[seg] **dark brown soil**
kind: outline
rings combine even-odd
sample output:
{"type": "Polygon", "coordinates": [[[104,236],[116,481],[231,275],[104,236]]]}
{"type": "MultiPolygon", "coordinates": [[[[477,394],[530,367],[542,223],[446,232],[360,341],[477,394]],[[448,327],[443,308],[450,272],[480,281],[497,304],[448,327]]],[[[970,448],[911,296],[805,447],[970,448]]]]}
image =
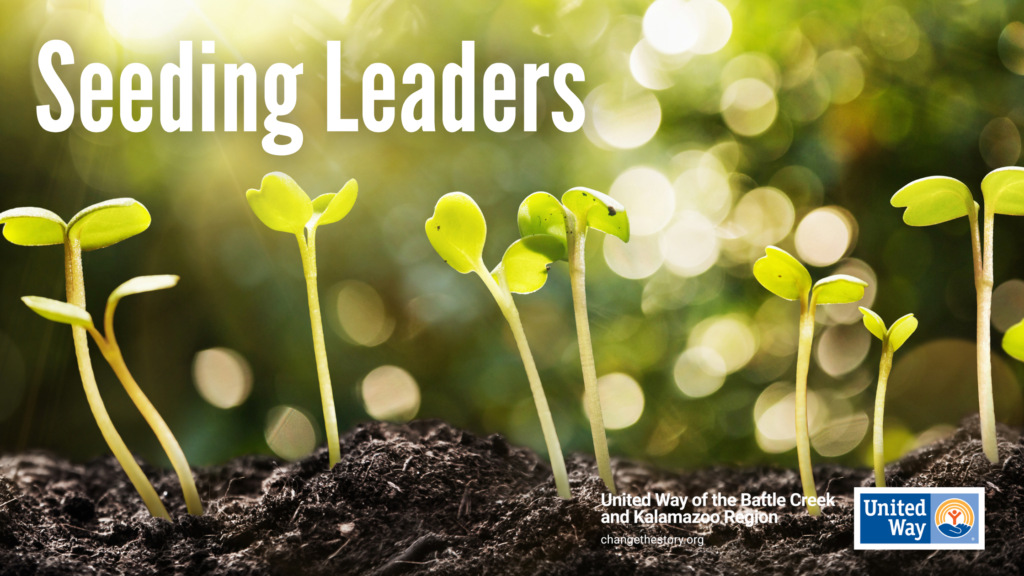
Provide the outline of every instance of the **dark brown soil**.
{"type": "MultiPolygon", "coordinates": [[[[991,466],[982,454],[975,417],[950,438],[909,455],[889,468],[890,485],[986,487],[986,550],[929,552],[853,551],[851,499],[854,486],[873,485],[872,472],[831,466],[816,467],[817,490],[839,496],[837,505],[812,519],[802,509],[782,508],[778,525],[608,525],[600,523],[602,486],[588,457],[573,456],[568,464],[574,497],[570,502],[557,498],[548,466],[531,451],[509,445],[498,435],[481,439],[437,421],[422,421],[403,426],[374,423],[361,426],[342,437],[342,461],[327,472],[325,450],[297,463],[284,464],[268,457],[249,457],[197,472],[197,482],[207,499],[204,517],[187,516],[174,474],[146,468],[176,521],[150,518],[112,456],[80,466],[40,453],[3,457],[0,466],[0,575],[67,574],[443,574],[447,575],[542,574],[1020,574],[1024,568],[1024,460],[1016,432],[1001,428],[1001,465],[991,466]],[[700,537],[704,545],[601,544],[602,536],[646,536],[700,537]]],[[[799,480],[794,471],[763,468],[739,470],[719,468],[687,473],[664,472],[635,462],[615,462],[617,485],[629,493],[669,492],[681,495],[799,492],[799,480]]]]}

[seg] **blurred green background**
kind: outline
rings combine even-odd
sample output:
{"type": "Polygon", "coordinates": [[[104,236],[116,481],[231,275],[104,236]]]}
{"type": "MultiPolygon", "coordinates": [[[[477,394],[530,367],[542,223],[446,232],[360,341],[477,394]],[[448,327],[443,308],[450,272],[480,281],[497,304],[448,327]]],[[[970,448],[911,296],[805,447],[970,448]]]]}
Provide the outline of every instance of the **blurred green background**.
{"type": "MultiPolygon", "coordinates": [[[[588,290],[594,345],[613,454],[674,467],[764,463],[795,466],[792,408],[797,309],[758,286],[750,267],[768,244],[778,244],[806,262],[815,278],[842,271],[871,282],[865,302],[888,322],[914,311],[921,328],[897,355],[885,414],[890,458],[948,433],[962,416],[977,410],[972,263],[967,221],[913,230],[887,202],[897,188],[934,173],[960,178],[974,189],[990,169],[1020,162],[1024,101],[1024,9],[1020,2],[996,0],[777,2],[692,0],[626,1],[417,0],[189,1],[10,0],[1,4],[0,209],[40,205],[68,218],[88,204],[126,195],[142,201],[154,216],[147,233],[84,257],[89,309],[97,315],[113,287],[138,274],[174,273],[183,277],[176,289],[131,298],[119,307],[118,336],[133,374],[174,431],[194,466],[255,452],[298,458],[323,441],[322,419],[300,260],[295,240],[262,226],[243,199],[267,171],[286,171],[312,195],[337,191],[350,177],[359,181],[360,196],[350,216],[318,233],[319,279],[330,363],[342,431],[366,419],[440,418],[482,434],[497,432],[543,451],[540,428],[521,363],[505,321],[481,282],[453,271],[432,250],[422,228],[439,196],[456,189],[474,196],[489,222],[485,261],[492,267],[516,236],[515,210],[528,193],[585,186],[611,193],[628,207],[634,234],[628,245],[593,231],[588,242],[588,290]],[[35,105],[53,102],[36,66],[39,47],[53,37],[71,43],[76,63],[60,70],[77,100],[77,79],[86,63],[103,62],[118,76],[126,63],[143,61],[152,71],[177,60],[178,40],[194,40],[194,133],[166,133],[155,123],[139,135],[114,127],[95,135],[76,122],[66,133],[48,134],[37,124],[35,105]],[[396,73],[399,103],[413,90],[399,76],[410,63],[426,62],[435,72],[437,133],[326,133],[326,40],[342,41],[342,115],[359,117],[362,71],[373,62],[386,62],[396,73]],[[550,111],[566,109],[547,80],[540,83],[538,132],[523,132],[521,95],[516,126],[502,135],[483,127],[480,81],[487,64],[510,63],[521,89],[524,63],[580,63],[587,80],[572,86],[588,109],[584,130],[565,135],[551,125],[550,111]],[[224,63],[252,62],[259,77],[258,132],[199,132],[199,64],[217,62],[219,103],[224,63]],[[263,73],[274,62],[304,63],[296,111],[283,119],[301,125],[306,140],[298,154],[277,158],[262,151],[263,73]],[[477,131],[449,134],[440,126],[440,70],[461,58],[461,40],[476,41],[477,131]],[[201,40],[217,40],[215,56],[200,54],[201,40]]],[[[42,447],[81,460],[107,451],[82,394],[68,328],[41,320],[17,300],[27,293],[64,299],[62,250],[0,244],[0,452],[42,447]]],[[[811,425],[817,460],[865,464],[880,346],[863,327],[855,306],[821,307],[811,374],[811,425]]],[[[563,443],[569,451],[591,452],[566,266],[558,263],[543,290],[517,299],[563,443]]],[[[1024,316],[1023,221],[1002,216],[996,226],[993,368],[999,421],[1022,424],[1021,366],[1000,351],[1001,332],[1024,316]]],[[[131,448],[149,462],[167,464],[155,439],[93,346],[96,374],[112,417],[131,448]]]]}

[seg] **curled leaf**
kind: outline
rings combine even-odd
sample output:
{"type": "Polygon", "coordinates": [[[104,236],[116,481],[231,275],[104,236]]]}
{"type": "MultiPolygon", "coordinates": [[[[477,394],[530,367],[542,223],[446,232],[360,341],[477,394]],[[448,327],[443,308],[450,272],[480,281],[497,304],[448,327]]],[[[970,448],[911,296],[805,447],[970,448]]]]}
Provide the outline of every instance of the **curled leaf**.
{"type": "Polygon", "coordinates": [[[116,306],[120,299],[126,296],[142,293],[166,289],[176,286],[180,279],[178,275],[151,275],[133,278],[122,284],[113,291],[108,298],[108,306],[116,306]]]}
{"type": "Polygon", "coordinates": [[[499,275],[503,273],[510,292],[524,294],[535,292],[545,284],[551,263],[564,257],[565,248],[555,237],[547,235],[534,235],[522,238],[513,243],[506,251],[499,266],[491,273],[500,284],[499,275]]]}
{"type": "Polygon", "coordinates": [[[24,246],[43,246],[63,243],[66,226],[62,219],[52,212],[41,208],[27,207],[11,209],[0,213],[0,225],[3,225],[3,235],[13,244],[24,246]]]}
{"type": "Polygon", "coordinates": [[[308,196],[292,178],[280,172],[266,174],[262,180],[260,189],[251,189],[246,192],[246,198],[252,210],[265,225],[273,230],[301,235],[313,214],[313,206],[308,196]]]}
{"type": "Polygon", "coordinates": [[[582,221],[588,226],[619,238],[624,242],[628,242],[630,237],[630,229],[628,217],[624,206],[612,197],[597,191],[581,187],[568,190],[562,197],[562,202],[574,215],[578,221],[582,221]]]}
{"type": "Polygon", "coordinates": [[[768,246],[766,250],[766,255],[755,262],[753,269],[754,276],[766,289],[778,296],[787,300],[798,300],[807,295],[811,289],[812,281],[809,273],[804,266],[789,253],[774,246],[768,246]]]}
{"type": "Polygon", "coordinates": [[[893,351],[897,351],[916,330],[918,326],[918,321],[913,314],[907,314],[894,322],[888,331],[888,344],[893,351]]]}
{"type": "Polygon", "coordinates": [[[563,246],[567,246],[566,233],[566,219],[565,210],[560,202],[553,196],[545,192],[537,192],[530,195],[521,203],[517,217],[519,230],[521,237],[527,237],[533,235],[549,235],[558,239],[563,246]]]}
{"type": "Polygon", "coordinates": [[[983,179],[981,186],[986,208],[996,214],[1012,215],[1017,216],[1024,215],[1024,168],[1013,166],[1009,166],[992,171],[983,179]]]}
{"type": "Polygon", "coordinates": [[[907,208],[903,216],[904,222],[912,226],[928,226],[948,221],[968,215],[975,211],[976,204],[967,186],[955,179],[942,176],[932,176],[913,181],[897,191],[891,200],[891,206],[907,208]]]}
{"type": "Polygon", "coordinates": [[[457,271],[464,274],[483,267],[482,253],[486,238],[486,221],[479,207],[471,197],[461,192],[453,192],[443,196],[436,204],[433,216],[426,221],[425,228],[429,241],[441,257],[457,271]]]}
{"type": "Polygon", "coordinates": [[[813,292],[816,304],[820,305],[835,304],[844,304],[856,302],[863,298],[865,288],[869,285],[864,280],[846,275],[834,275],[822,279],[814,284],[813,292]]]}
{"type": "Polygon", "coordinates": [[[56,322],[89,328],[93,327],[91,315],[85,310],[77,306],[64,302],[36,296],[26,296],[21,299],[28,307],[44,318],[56,322]]]}
{"type": "Polygon", "coordinates": [[[85,208],[73,217],[67,224],[67,234],[70,239],[79,241],[83,252],[103,248],[127,239],[148,229],[151,222],[151,217],[147,209],[139,202],[130,198],[121,198],[102,202],[85,208]]]}
{"type": "Polygon", "coordinates": [[[859,311],[863,314],[863,321],[866,328],[875,336],[880,340],[884,342],[887,332],[886,328],[883,321],[879,315],[873,311],[864,307],[858,307],[859,311]]]}
{"type": "Polygon", "coordinates": [[[307,229],[312,229],[318,226],[337,222],[344,218],[351,210],[357,198],[358,192],[358,185],[355,179],[350,179],[339,192],[320,195],[312,201],[313,214],[307,224],[307,229]]]}

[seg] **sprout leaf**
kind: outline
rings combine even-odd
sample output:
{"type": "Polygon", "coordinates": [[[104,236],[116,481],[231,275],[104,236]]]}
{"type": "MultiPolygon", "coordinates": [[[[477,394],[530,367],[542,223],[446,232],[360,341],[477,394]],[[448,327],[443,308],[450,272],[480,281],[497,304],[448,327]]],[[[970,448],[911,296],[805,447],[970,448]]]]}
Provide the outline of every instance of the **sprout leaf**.
{"type": "Polygon", "coordinates": [[[252,210],[261,221],[272,230],[297,234],[301,234],[313,215],[313,206],[308,196],[292,178],[280,172],[274,172],[264,176],[259,190],[251,189],[246,192],[246,197],[252,210]]]}
{"type": "Polygon", "coordinates": [[[814,284],[813,292],[816,296],[815,300],[817,305],[836,304],[844,304],[856,302],[863,298],[865,289],[868,285],[866,281],[847,275],[834,275],[822,279],[814,284]]]}
{"type": "Polygon", "coordinates": [[[1018,360],[1024,362],[1024,319],[1022,321],[1014,325],[1007,330],[1002,341],[1002,347],[1009,355],[1018,360]]]}
{"type": "Polygon", "coordinates": [[[425,228],[429,241],[441,257],[457,271],[464,274],[483,266],[482,253],[486,238],[486,221],[479,207],[472,198],[462,192],[453,192],[445,195],[437,202],[433,216],[426,221],[425,228]]]}
{"type": "Polygon", "coordinates": [[[897,351],[916,330],[918,326],[918,320],[911,314],[907,314],[894,322],[890,327],[888,331],[888,343],[893,351],[897,351]]]}
{"type": "Polygon", "coordinates": [[[108,299],[108,306],[115,306],[123,297],[136,294],[166,289],[176,286],[180,278],[175,275],[153,275],[149,276],[142,276],[134,278],[122,284],[111,293],[108,299]]]}
{"type": "Polygon", "coordinates": [[[807,295],[811,288],[812,281],[809,273],[801,263],[788,253],[773,246],[768,246],[766,250],[766,255],[755,262],[753,269],[754,274],[758,281],[768,290],[778,296],[787,300],[797,300],[807,295]]]}
{"type": "Polygon", "coordinates": [[[564,257],[565,248],[557,238],[547,235],[535,235],[522,238],[513,243],[506,251],[499,266],[492,274],[500,285],[499,269],[503,269],[509,291],[513,293],[526,294],[539,290],[545,284],[551,263],[564,257]]]}
{"type": "Polygon", "coordinates": [[[627,243],[630,237],[629,221],[624,206],[612,197],[597,191],[581,187],[568,190],[562,197],[562,202],[574,215],[578,221],[585,222],[587,226],[617,237],[627,243]]]}
{"type": "Polygon", "coordinates": [[[530,195],[521,203],[518,214],[518,224],[520,236],[525,237],[533,235],[549,235],[560,240],[564,248],[567,244],[566,231],[565,210],[560,202],[553,196],[545,192],[537,192],[530,195]]]}
{"type": "Polygon", "coordinates": [[[36,296],[26,296],[21,299],[26,305],[42,317],[55,322],[90,328],[93,326],[91,315],[80,307],[64,302],[36,296]]]}
{"type": "Polygon", "coordinates": [[[151,216],[145,207],[135,199],[122,198],[102,202],[85,208],[73,217],[67,224],[67,233],[69,238],[79,240],[83,251],[93,250],[103,248],[127,239],[146,230],[151,222],[151,216]]]}
{"type": "Polygon", "coordinates": [[[932,176],[913,181],[897,191],[891,200],[892,207],[907,207],[903,217],[905,223],[912,226],[928,226],[967,216],[977,210],[973,198],[966,185],[956,179],[940,176],[932,176]]]}
{"type": "Polygon", "coordinates": [[[315,228],[320,225],[324,225],[337,222],[344,218],[351,210],[357,198],[358,192],[358,185],[355,179],[350,179],[339,192],[320,195],[312,201],[313,214],[307,224],[307,228],[315,228]]]}
{"type": "Polygon", "coordinates": [[[987,210],[991,210],[993,214],[999,214],[1019,216],[1024,214],[1024,168],[1009,166],[992,171],[982,180],[981,187],[987,210]]]}
{"type": "Polygon", "coordinates": [[[4,237],[14,244],[24,246],[43,246],[63,243],[66,226],[62,219],[52,212],[39,208],[16,208],[0,213],[0,223],[4,226],[3,233],[4,237]]]}
{"type": "Polygon", "coordinates": [[[882,319],[873,311],[864,307],[859,307],[860,312],[864,315],[863,321],[866,328],[880,340],[884,342],[887,330],[882,319]]]}

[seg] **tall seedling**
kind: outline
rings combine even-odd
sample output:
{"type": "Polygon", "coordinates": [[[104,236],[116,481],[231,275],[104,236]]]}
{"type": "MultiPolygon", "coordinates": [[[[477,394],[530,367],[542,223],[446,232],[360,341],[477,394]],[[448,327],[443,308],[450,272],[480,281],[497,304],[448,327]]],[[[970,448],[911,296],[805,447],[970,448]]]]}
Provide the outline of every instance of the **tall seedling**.
{"type": "Polygon", "coordinates": [[[605,194],[585,188],[573,188],[563,194],[561,202],[548,193],[538,192],[530,195],[521,204],[518,215],[518,223],[521,236],[546,235],[557,239],[565,249],[569,270],[584,383],[587,412],[589,416],[599,474],[612,494],[616,493],[605,432],[589,323],[585,287],[585,245],[588,228],[594,228],[628,242],[630,233],[629,222],[624,206],[605,194]]]}
{"type": "Polygon", "coordinates": [[[1024,168],[1008,167],[992,171],[982,180],[981,187],[985,204],[983,230],[979,230],[978,222],[980,209],[966,185],[956,179],[939,176],[928,177],[914,181],[900,189],[892,198],[891,203],[894,207],[907,208],[902,219],[911,226],[929,226],[967,216],[970,224],[977,304],[977,355],[979,408],[983,449],[991,463],[999,462],[997,445],[991,371],[991,305],[993,285],[994,220],[996,214],[1013,215],[1024,215],[1024,168]]]}
{"type": "Polygon", "coordinates": [[[329,454],[329,467],[333,468],[340,459],[339,438],[337,420],[326,352],[318,294],[315,237],[318,226],[339,221],[348,214],[357,198],[358,186],[355,180],[349,180],[339,192],[324,194],[312,200],[292,178],[283,173],[275,172],[266,175],[262,180],[260,189],[251,189],[246,192],[246,198],[252,210],[265,225],[273,230],[295,234],[298,241],[306,283],[317,369],[325,422],[329,454]]]}
{"type": "MultiPolygon", "coordinates": [[[[63,245],[65,254],[65,272],[67,303],[84,311],[86,301],[82,261],[82,252],[103,248],[131,237],[147,229],[152,219],[142,203],[126,198],[107,201],[88,207],[77,214],[67,223],[54,213],[40,208],[17,208],[0,213],[4,237],[16,245],[31,246],[63,245]]],[[[88,403],[103,437],[152,515],[171,519],[153,487],[136,462],[112,423],[99,393],[91,363],[86,328],[80,324],[71,324],[78,366],[88,403]]]]}
{"type": "Polygon", "coordinates": [[[551,462],[559,496],[566,499],[571,497],[565,465],[551,414],[537,369],[534,362],[512,294],[527,294],[539,290],[546,282],[548,269],[551,263],[564,257],[565,245],[554,238],[544,235],[529,236],[516,241],[505,252],[500,263],[491,271],[487,270],[482,257],[487,232],[485,218],[472,198],[460,191],[444,195],[436,204],[433,216],[426,221],[425,228],[429,241],[446,263],[462,274],[473,272],[479,276],[499,306],[512,331],[525,367],[540,420],[551,462]]]}
{"type": "MultiPolygon", "coordinates": [[[[815,324],[815,310],[817,305],[853,303],[863,298],[867,283],[851,276],[835,275],[824,278],[813,284],[810,275],[804,266],[787,252],[770,245],[766,250],[766,256],[755,262],[753,269],[756,279],[772,293],[787,300],[800,302],[800,311],[795,403],[796,440],[800,473],[804,494],[808,498],[817,497],[810,457],[810,447],[807,414],[807,383],[815,324]]],[[[815,516],[820,514],[819,505],[808,502],[808,513],[815,516]]]]}

